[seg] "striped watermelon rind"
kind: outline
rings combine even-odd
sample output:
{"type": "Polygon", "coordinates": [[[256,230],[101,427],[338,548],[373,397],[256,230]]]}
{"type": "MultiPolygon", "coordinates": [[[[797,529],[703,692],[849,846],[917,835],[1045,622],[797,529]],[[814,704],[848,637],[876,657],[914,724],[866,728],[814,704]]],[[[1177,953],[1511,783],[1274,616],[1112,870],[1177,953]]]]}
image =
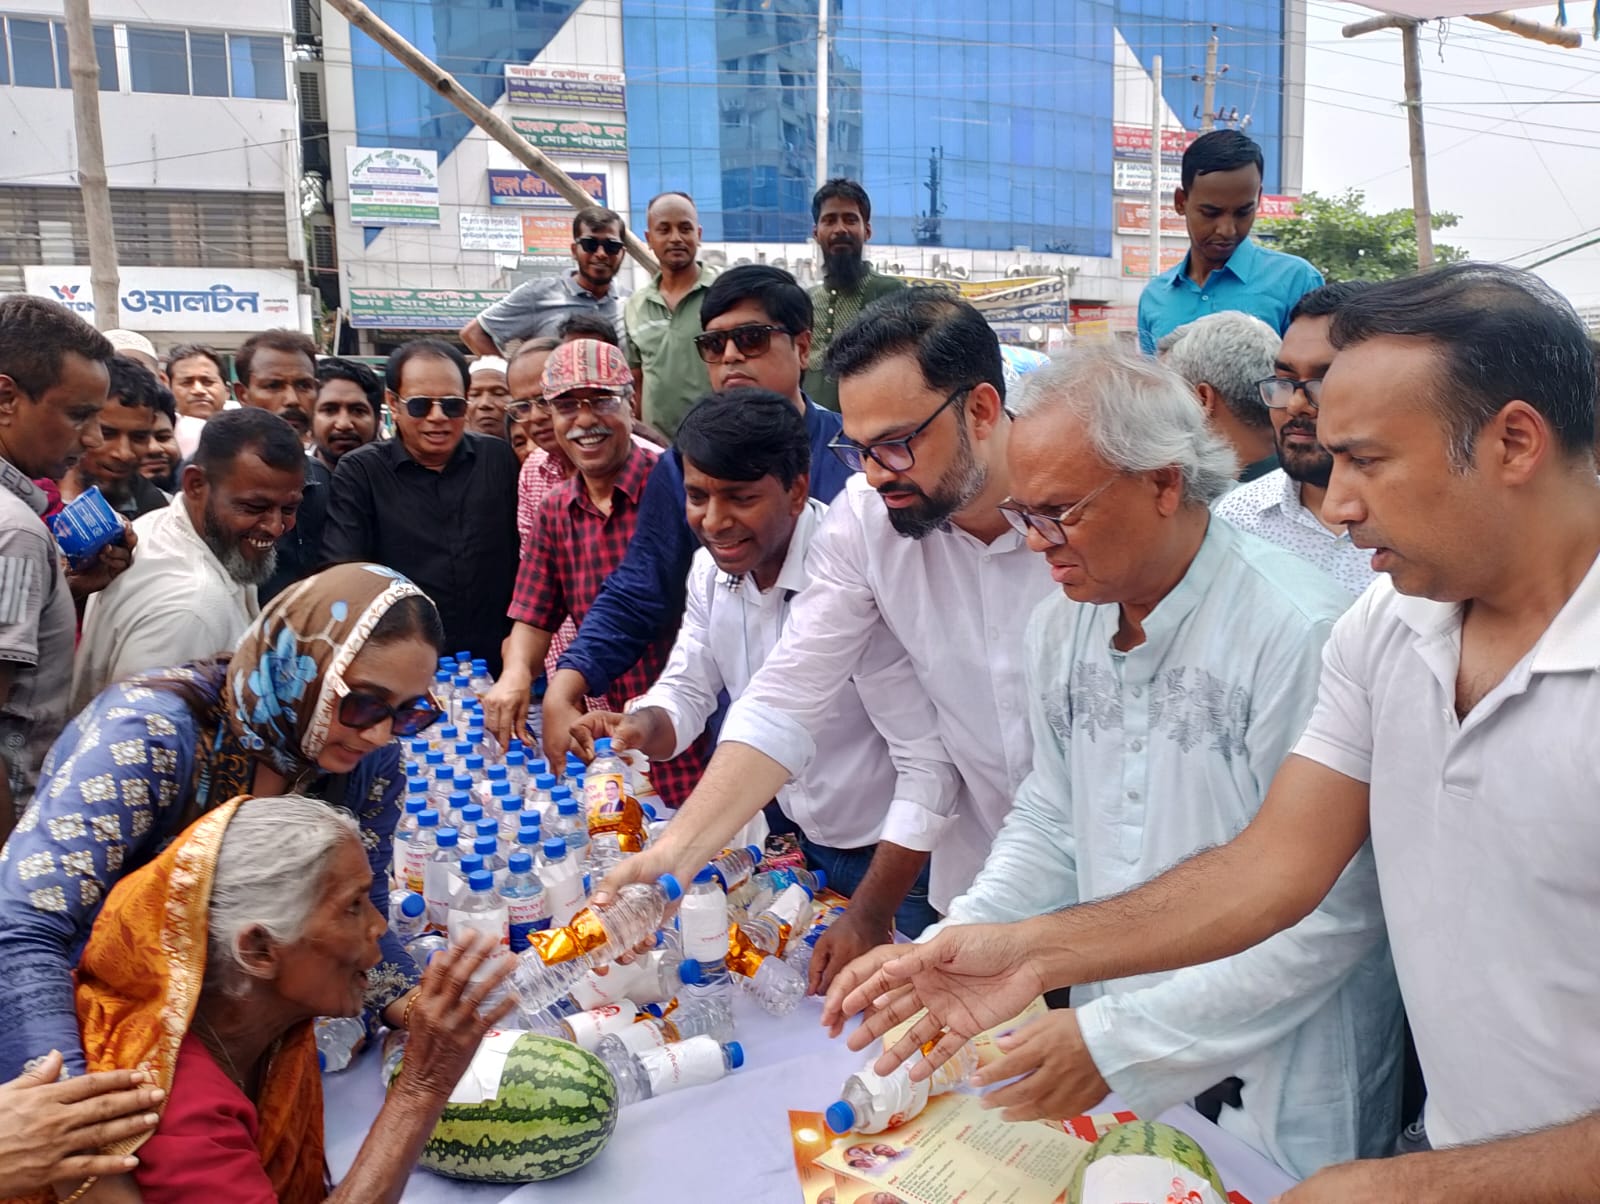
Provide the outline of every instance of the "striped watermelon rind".
{"type": "Polygon", "coordinates": [[[1192,1137],[1162,1122],[1139,1120],[1117,1125],[1105,1133],[1094,1145],[1076,1171],[1067,1198],[1067,1204],[1083,1204],[1084,1179],[1090,1165],[1104,1159],[1129,1155],[1159,1157],[1206,1179],[1215,1189],[1220,1198],[1226,1199],[1226,1191],[1219,1173],[1207,1154],[1192,1137]]]}
{"type": "Polygon", "coordinates": [[[518,1038],[506,1060],[497,1097],[479,1104],[448,1104],[418,1160],[422,1167],[446,1177],[489,1183],[527,1183],[556,1178],[582,1167],[602,1151],[615,1129],[618,1111],[616,1084],[598,1058],[572,1043],[531,1032],[518,1038]]]}

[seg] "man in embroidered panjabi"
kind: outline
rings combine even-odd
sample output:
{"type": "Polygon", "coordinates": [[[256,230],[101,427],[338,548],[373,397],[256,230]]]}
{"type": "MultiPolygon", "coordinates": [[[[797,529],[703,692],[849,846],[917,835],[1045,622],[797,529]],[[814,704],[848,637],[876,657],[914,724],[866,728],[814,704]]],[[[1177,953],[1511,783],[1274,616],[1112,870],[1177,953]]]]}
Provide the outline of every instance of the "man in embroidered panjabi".
{"type": "MultiPolygon", "coordinates": [[[[105,895],[120,877],[146,863],[194,817],[236,796],[307,792],[342,807],[358,819],[373,876],[372,901],[387,915],[387,876],[403,781],[395,737],[421,730],[437,716],[427,692],[443,640],[437,610],[422,591],[389,568],[349,563],[306,578],[277,597],[245,633],[231,659],[170,669],[109,686],[70,724],[45,759],[39,790],[0,856],[0,1013],[0,1079],[17,1073],[31,1060],[60,1049],[72,1074],[84,1068],[71,1006],[71,971],[105,895]]],[[[382,960],[369,974],[368,1005],[396,1024],[418,973],[397,939],[384,935],[382,960]]]]}
{"type": "Polygon", "coordinates": [[[77,969],[76,1011],[88,1063],[96,1070],[143,1065],[165,1094],[156,1128],[113,1143],[109,1152],[138,1158],[130,1173],[55,1185],[58,1196],[95,1204],[186,1204],[201,1199],[241,1204],[383,1204],[396,1200],[455,1083],[487,1030],[514,1005],[509,999],[479,1014],[477,1006],[510,969],[509,957],[490,965],[481,983],[469,978],[490,956],[486,943],[452,949],[435,958],[410,1019],[409,1055],[347,1178],[330,1192],[324,1158],[321,1082],[313,1027],[316,1016],[352,1016],[361,1010],[368,971],[380,961],[385,919],[370,903],[371,869],[351,815],[313,799],[291,796],[230,801],[199,818],[155,859],[117,883],[97,919],[77,969]]]}

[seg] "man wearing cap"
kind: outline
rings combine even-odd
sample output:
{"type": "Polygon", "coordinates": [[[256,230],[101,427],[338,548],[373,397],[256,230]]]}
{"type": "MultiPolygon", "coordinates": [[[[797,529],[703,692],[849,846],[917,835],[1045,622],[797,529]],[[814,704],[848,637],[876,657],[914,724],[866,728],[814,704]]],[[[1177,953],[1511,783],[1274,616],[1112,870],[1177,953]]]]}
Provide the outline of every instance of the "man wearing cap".
{"type": "MultiPolygon", "coordinates": [[[[531,686],[541,671],[552,638],[569,616],[579,625],[606,578],[620,562],[637,525],[639,500],[659,453],[637,445],[631,438],[632,375],[623,352],[597,340],[581,340],[556,347],[545,364],[540,404],[551,412],[555,437],[577,473],[554,490],[542,502],[524,549],[509,612],[514,624],[499,680],[484,700],[490,730],[522,730],[531,686]]],[[[661,672],[675,636],[669,628],[659,634],[632,668],[615,679],[607,696],[609,709],[620,711],[627,700],[643,692],[661,672]]],[[[652,778],[659,795],[672,806],[682,801],[701,767],[691,753],[656,766],[652,778]]]]}
{"type": "Polygon", "coordinates": [[[103,332],[117,355],[137,362],[152,372],[163,385],[168,384],[168,378],[151,340],[138,332],[124,329],[115,329],[103,332]]]}
{"type": "Polygon", "coordinates": [[[486,355],[473,360],[469,367],[467,429],[493,438],[507,439],[506,410],[510,397],[506,361],[498,356],[486,355]]]}

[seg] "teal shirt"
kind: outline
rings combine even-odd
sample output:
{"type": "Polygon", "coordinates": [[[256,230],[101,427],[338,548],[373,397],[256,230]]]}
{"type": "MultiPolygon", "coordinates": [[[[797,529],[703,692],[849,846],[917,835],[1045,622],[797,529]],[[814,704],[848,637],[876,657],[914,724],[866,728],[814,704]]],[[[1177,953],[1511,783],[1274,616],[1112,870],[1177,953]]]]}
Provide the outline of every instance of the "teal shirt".
{"type": "Polygon", "coordinates": [[[1256,316],[1282,334],[1287,328],[1290,312],[1303,295],[1325,284],[1323,276],[1306,259],[1265,248],[1248,238],[1237,247],[1225,266],[1212,272],[1204,286],[1197,285],[1188,277],[1189,259],[1188,255],[1174,268],[1153,278],[1145,287],[1138,303],[1138,330],[1140,349],[1152,355],[1160,338],[1183,325],[1215,312],[1238,311],[1256,316]]]}

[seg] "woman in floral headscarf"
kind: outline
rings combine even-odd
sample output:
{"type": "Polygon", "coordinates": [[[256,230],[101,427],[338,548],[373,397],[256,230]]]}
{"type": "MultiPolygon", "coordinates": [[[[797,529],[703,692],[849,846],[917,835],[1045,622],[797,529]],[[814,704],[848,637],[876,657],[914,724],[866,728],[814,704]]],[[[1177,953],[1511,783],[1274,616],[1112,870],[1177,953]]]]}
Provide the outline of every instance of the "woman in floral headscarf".
{"type": "MultiPolygon", "coordinates": [[[[387,876],[403,778],[395,736],[424,728],[435,716],[427,693],[443,638],[437,610],[423,592],[388,568],[350,563],[313,575],[277,596],[242,638],[231,659],[171,669],[110,686],[68,726],[45,760],[38,790],[0,856],[0,1072],[2,1081],[52,1050],[61,1050],[71,1074],[85,1069],[73,1008],[72,971],[106,893],[121,877],[148,862],[196,817],[239,796],[305,793],[345,808],[357,818],[374,878],[371,901],[387,916],[387,876]]],[[[397,1025],[419,976],[397,939],[384,935],[381,962],[370,973],[367,1003],[397,1025]]]]}

